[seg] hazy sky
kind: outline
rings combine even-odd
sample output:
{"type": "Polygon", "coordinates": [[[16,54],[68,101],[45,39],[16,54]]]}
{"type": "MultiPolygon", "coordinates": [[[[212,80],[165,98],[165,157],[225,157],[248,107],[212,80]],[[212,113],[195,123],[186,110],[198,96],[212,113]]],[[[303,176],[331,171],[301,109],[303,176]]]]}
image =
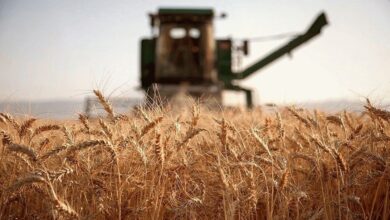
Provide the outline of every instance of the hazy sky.
{"type": "MultiPolygon", "coordinates": [[[[292,59],[286,56],[244,81],[242,85],[255,89],[257,102],[290,102],[348,98],[357,99],[366,96],[382,101],[390,101],[390,0],[315,0],[294,1],[290,0],[236,0],[158,1],[144,0],[140,1],[120,0],[115,1],[99,0],[0,0],[0,101],[64,99],[82,99],[92,88],[100,88],[107,92],[117,91],[122,96],[136,96],[135,88],[139,85],[139,42],[141,37],[149,36],[150,32],[147,13],[156,11],[159,6],[194,6],[213,7],[217,13],[224,12],[228,14],[227,19],[215,21],[215,32],[217,37],[242,38],[276,34],[294,31],[304,31],[320,11],[326,11],[330,24],[324,30],[321,36],[294,51],[292,59]]],[[[244,64],[249,64],[283,43],[285,39],[280,41],[252,43],[250,49],[250,56],[245,58],[244,64]]]]}

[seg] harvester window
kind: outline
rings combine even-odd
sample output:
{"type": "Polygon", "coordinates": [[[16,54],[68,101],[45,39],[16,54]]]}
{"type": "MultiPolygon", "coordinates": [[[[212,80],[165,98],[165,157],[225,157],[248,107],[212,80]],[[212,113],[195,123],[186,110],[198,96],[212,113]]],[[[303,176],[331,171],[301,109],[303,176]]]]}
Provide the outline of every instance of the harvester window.
{"type": "Polygon", "coordinates": [[[200,33],[199,29],[193,28],[191,28],[189,32],[190,37],[195,38],[199,38],[200,37],[200,33]]]}
{"type": "Polygon", "coordinates": [[[161,83],[176,83],[182,81],[188,81],[192,83],[201,83],[212,78],[213,62],[213,54],[214,42],[211,24],[207,23],[182,23],[178,24],[174,23],[165,23],[160,26],[159,36],[157,42],[156,54],[157,58],[156,69],[156,80],[161,83]]]}
{"type": "Polygon", "coordinates": [[[181,39],[185,37],[186,35],[186,30],[183,28],[172,28],[170,31],[170,37],[174,39],[181,39]]]}
{"type": "Polygon", "coordinates": [[[161,54],[159,57],[160,65],[158,77],[173,77],[177,79],[180,78],[202,78],[202,69],[200,49],[201,43],[201,32],[198,28],[192,27],[189,25],[176,26],[166,25],[161,29],[159,49],[161,54]]]}

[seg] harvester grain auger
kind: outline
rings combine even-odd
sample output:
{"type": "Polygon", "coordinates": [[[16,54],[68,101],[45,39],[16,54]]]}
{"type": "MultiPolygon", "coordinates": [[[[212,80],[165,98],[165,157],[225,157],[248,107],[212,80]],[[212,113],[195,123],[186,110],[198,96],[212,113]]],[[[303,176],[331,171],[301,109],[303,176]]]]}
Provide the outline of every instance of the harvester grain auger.
{"type": "Polygon", "coordinates": [[[141,40],[141,87],[151,99],[155,94],[152,90],[153,85],[157,85],[159,96],[169,99],[182,90],[184,85],[187,94],[196,97],[206,95],[222,103],[222,92],[226,90],[243,91],[246,96],[246,103],[249,108],[253,106],[252,90],[239,86],[239,81],[248,77],[257,71],[286,54],[291,54],[293,50],[319,34],[327,22],[325,13],[321,13],[305,33],[296,35],[286,44],[253,64],[242,71],[236,72],[232,70],[232,53],[236,50],[241,50],[242,54],[248,55],[248,41],[244,41],[241,47],[233,47],[233,39],[214,39],[213,24],[214,13],[212,9],[161,8],[154,14],[149,14],[152,31],[152,37],[141,40]]]}

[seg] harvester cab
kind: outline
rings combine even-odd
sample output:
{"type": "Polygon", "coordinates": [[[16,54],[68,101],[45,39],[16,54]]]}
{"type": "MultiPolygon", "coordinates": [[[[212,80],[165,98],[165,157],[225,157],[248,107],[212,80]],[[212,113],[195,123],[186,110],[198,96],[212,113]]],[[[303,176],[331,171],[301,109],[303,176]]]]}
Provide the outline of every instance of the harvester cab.
{"type": "Polygon", "coordinates": [[[199,97],[204,94],[210,95],[219,100],[221,100],[222,85],[219,84],[217,73],[215,66],[215,44],[213,26],[213,10],[209,9],[168,9],[162,8],[155,14],[149,14],[152,31],[152,38],[141,40],[141,81],[142,87],[147,93],[149,97],[153,97],[154,93],[150,88],[153,84],[157,84],[159,95],[168,99],[172,97],[185,86],[185,93],[192,96],[199,97]]]}
{"type": "Polygon", "coordinates": [[[290,54],[292,50],[316,36],[327,23],[325,14],[321,13],[306,32],[295,36],[286,44],[242,71],[236,72],[232,71],[232,54],[234,49],[239,49],[246,55],[248,51],[248,41],[243,41],[242,47],[234,48],[232,39],[215,39],[213,25],[214,13],[212,9],[161,8],[154,14],[149,14],[152,33],[152,37],[141,40],[141,86],[149,98],[153,98],[156,93],[150,87],[157,85],[159,96],[170,99],[184,88],[186,94],[196,97],[206,96],[222,104],[222,91],[227,90],[241,91],[245,93],[247,107],[253,107],[252,90],[238,86],[238,81],[246,78],[285,54],[290,54]]]}

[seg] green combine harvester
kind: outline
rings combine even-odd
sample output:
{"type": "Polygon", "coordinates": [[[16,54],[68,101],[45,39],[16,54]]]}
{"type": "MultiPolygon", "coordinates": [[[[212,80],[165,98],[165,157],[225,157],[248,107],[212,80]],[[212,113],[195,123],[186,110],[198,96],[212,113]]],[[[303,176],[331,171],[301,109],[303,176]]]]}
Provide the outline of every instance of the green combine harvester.
{"type": "Polygon", "coordinates": [[[249,108],[253,106],[252,90],[240,86],[239,81],[246,78],[286,54],[290,54],[296,48],[320,34],[323,27],[327,25],[327,20],[324,12],[319,15],[305,33],[295,35],[289,42],[243,70],[236,72],[232,70],[232,54],[238,51],[245,55],[248,55],[248,41],[244,40],[240,47],[233,47],[233,39],[215,39],[213,21],[215,15],[213,9],[165,8],[160,8],[156,14],[149,14],[152,36],[141,40],[141,86],[149,98],[153,98],[155,94],[152,87],[157,88],[159,97],[170,99],[184,88],[186,94],[195,97],[205,96],[213,98],[222,104],[222,92],[226,90],[240,91],[245,93],[246,99],[246,104],[249,108]]]}

